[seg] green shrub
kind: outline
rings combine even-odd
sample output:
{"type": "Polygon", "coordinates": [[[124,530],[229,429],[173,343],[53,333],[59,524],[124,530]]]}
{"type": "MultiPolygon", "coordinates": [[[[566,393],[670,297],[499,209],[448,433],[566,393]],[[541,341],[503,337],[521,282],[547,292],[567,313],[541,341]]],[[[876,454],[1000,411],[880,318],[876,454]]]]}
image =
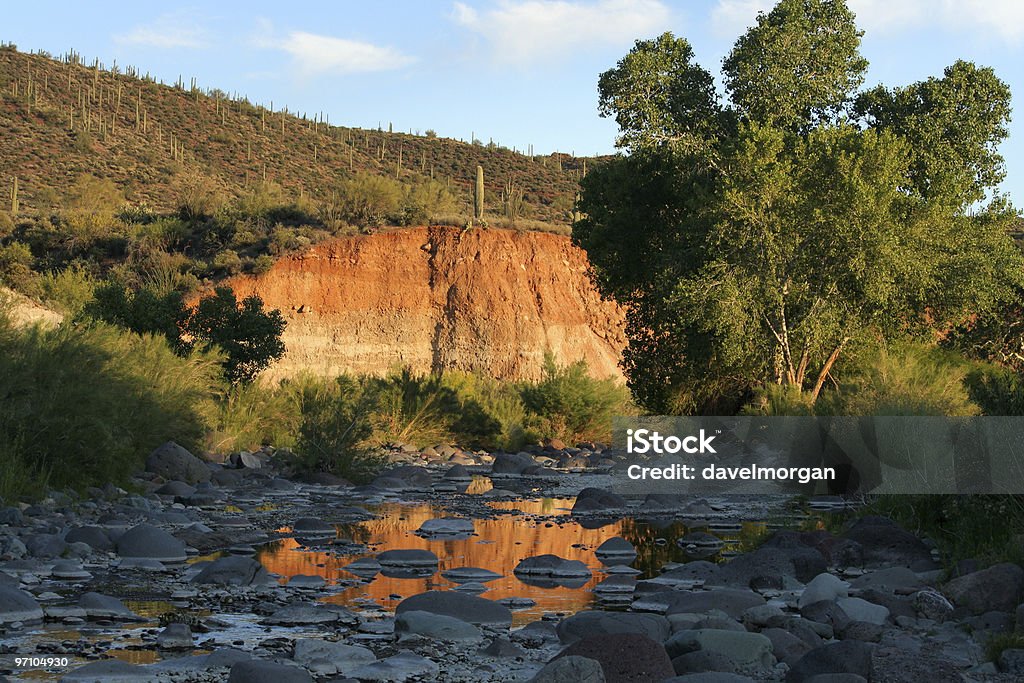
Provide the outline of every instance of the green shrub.
{"type": "Polygon", "coordinates": [[[32,267],[35,260],[28,246],[19,242],[13,242],[7,245],[0,246],[0,283],[27,294],[34,294],[37,290],[37,285],[32,267]]]}
{"type": "Polygon", "coordinates": [[[456,392],[444,385],[440,377],[436,375],[415,375],[408,367],[382,378],[372,377],[366,379],[364,390],[367,396],[372,402],[372,423],[374,440],[380,443],[395,442],[424,446],[449,440],[452,436],[452,425],[461,410],[456,392]]]}
{"type": "Polygon", "coordinates": [[[435,217],[453,213],[456,209],[456,203],[454,197],[443,184],[432,180],[423,181],[407,186],[402,213],[402,224],[407,225],[428,225],[435,217]]]}
{"type": "Polygon", "coordinates": [[[878,415],[887,416],[906,415],[965,416],[979,414],[979,408],[971,399],[964,383],[968,368],[962,358],[953,353],[929,346],[908,344],[889,349],[882,348],[866,355],[859,366],[849,369],[838,389],[822,396],[815,407],[816,413],[837,415],[878,415]]]}
{"type": "Polygon", "coordinates": [[[0,397],[0,449],[3,464],[0,468],[0,495],[13,498],[47,486],[55,488],[101,486],[109,482],[123,483],[132,471],[140,467],[149,451],[170,438],[190,448],[198,447],[206,427],[209,399],[217,383],[219,358],[212,354],[194,354],[184,359],[176,355],[162,337],[137,335],[104,325],[81,327],[63,325],[50,331],[38,327],[14,330],[5,317],[0,316],[0,374],[5,380],[0,397]]]}
{"type": "Polygon", "coordinates": [[[292,387],[299,401],[302,418],[295,447],[297,468],[309,472],[328,472],[358,483],[369,480],[382,463],[379,458],[366,448],[365,443],[373,431],[370,420],[371,405],[360,383],[351,377],[342,376],[331,382],[301,379],[292,387]]]}
{"type": "Polygon", "coordinates": [[[557,437],[570,441],[587,440],[608,441],[611,435],[612,419],[615,415],[632,411],[627,390],[610,378],[601,380],[590,377],[585,362],[581,361],[567,366],[558,366],[552,354],[546,354],[544,363],[543,377],[539,382],[523,385],[522,397],[527,410],[532,413],[531,424],[542,436],[557,437]]]}
{"type": "Polygon", "coordinates": [[[881,515],[889,517],[908,530],[931,539],[936,543],[944,566],[951,569],[961,560],[973,559],[987,565],[1008,561],[1019,563],[1024,560],[1024,549],[1020,540],[1024,530],[1024,496],[998,495],[949,495],[886,495],[873,498],[866,507],[859,510],[857,515],[881,515]]]}
{"type": "Polygon", "coordinates": [[[134,290],[114,281],[95,287],[93,298],[83,307],[83,316],[89,318],[122,327],[137,334],[158,334],[163,336],[176,351],[183,354],[188,348],[188,344],[182,339],[182,330],[188,317],[181,294],[174,291],[162,294],[148,288],[134,290]]]}
{"type": "Polygon", "coordinates": [[[205,439],[207,450],[219,453],[254,450],[264,445],[272,445],[279,448],[293,448],[302,422],[302,403],[299,395],[288,383],[276,386],[264,383],[251,383],[231,386],[219,396],[212,417],[212,426],[205,439]]]}
{"type": "Polygon", "coordinates": [[[966,375],[965,382],[971,400],[979,406],[984,415],[1020,416],[1024,414],[1024,382],[1020,374],[1009,369],[994,365],[984,364],[973,369],[966,375]]]}
{"type": "Polygon", "coordinates": [[[1009,649],[1024,649],[1024,633],[1016,632],[1010,633],[994,633],[989,635],[985,645],[985,657],[987,661],[994,662],[998,662],[1003,651],[1009,649]]]}
{"type": "Polygon", "coordinates": [[[178,177],[175,183],[178,196],[179,216],[186,221],[212,217],[225,206],[224,196],[216,180],[199,172],[188,172],[178,177]]]}
{"type": "Polygon", "coordinates": [[[402,200],[402,185],[397,181],[387,177],[365,174],[359,174],[343,182],[338,192],[338,208],[341,218],[351,223],[362,226],[378,226],[383,224],[390,218],[398,214],[402,200]]]}
{"type": "Polygon", "coordinates": [[[15,229],[15,222],[13,216],[8,212],[0,209],[0,240],[1,240],[11,235],[15,229]]]}
{"type": "Polygon", "coordinates": [[[242,268],[242,260],[236,251],[230,249],[226,249],[217,253],[213,260],[213,264],[214,268],[228,275],[233,275],[239,273],[242,268]]]}
{"type": "Polygon", "coordinates": [[[42,274],[39,279],[40,289],[45,300],[67,316],[72,318],[80,314],[84,308],[93,298],[97,282],[87,270],[77,263],[61,271],[52,271],[42,274]]]}
{"type": "Polygon", "coordinates": [[[264,254],[255,258],[252,265],[252,272],[256,274],[264,274],[270,271],[274,264],[273,258],[268,255],[264,254]]]}
{"type": "Polygon", "coordinates": [[[747,415],[774,416],[790,416],[813,415],[815,408],[811,403],[808,394],[791,385],[770,384],[755,391],[753,400],[741,409],[741,413],[747,415]]]}
{"type": "Polygon", "coordinates": [[[477,373],[450,372],[443,374],[442,383],[456,393],[460,407],[459,417],[452,424],[453,435],[460,443],[492,450],[518,450],[528,443],[538,441],[541,436],[527,427],[529,416],[517,385],[477,373]]]}

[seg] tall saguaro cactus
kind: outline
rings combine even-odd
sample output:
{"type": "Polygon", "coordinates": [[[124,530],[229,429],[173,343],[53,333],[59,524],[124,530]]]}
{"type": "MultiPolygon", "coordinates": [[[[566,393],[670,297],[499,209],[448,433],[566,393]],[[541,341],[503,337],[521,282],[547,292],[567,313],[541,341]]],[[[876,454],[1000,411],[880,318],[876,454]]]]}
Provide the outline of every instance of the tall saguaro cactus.
{"type": "Polygon", "coordinates": [[[18,198],[19,185],[18,176],[13,176],[13,184],[11,192],[11,213],[16,216],[19,211],[19,196],[18,198]]]}
{"type": "Polygon", "coordinates": [[[484,172],[482,166],[478,164],[474,189],[474,218],[482,221],[484,209],[484,172]]]}

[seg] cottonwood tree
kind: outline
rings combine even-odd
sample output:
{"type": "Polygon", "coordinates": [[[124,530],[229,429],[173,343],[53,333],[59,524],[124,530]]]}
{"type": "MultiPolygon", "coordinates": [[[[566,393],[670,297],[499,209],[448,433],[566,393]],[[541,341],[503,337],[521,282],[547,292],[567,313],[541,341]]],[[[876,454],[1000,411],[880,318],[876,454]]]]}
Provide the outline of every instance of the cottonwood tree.
{"type": "Polygon", "coordinates": [[[626,306],[629,342],[623,362],[630,387],[643,406],[656,411],[719,411],[736,407],[751,390],[774,382],[816,399],[851,346],[944,331],[1003,301],[1020,280],[1021,259],[1006,230],[1013,213],[998,206],[979,210],[979,204],[1002,178],[1002,161],[997,152],[1009,115],[1009,89],[988,69],[957,61],[942,77],[894,90],[879,88],[858,94],[867,63],[859,53],[860,32],[843,0],[783,0],[737,41],[724,63],[725,100],[715,95],[711,75],[696,64],[687,40],[666,34],[653,41],[639,41],[628,55],[599,79],[600,111],[619,122],[621,154],[584,178],[574,241],[588,251],[599,289],[626,306]]]}

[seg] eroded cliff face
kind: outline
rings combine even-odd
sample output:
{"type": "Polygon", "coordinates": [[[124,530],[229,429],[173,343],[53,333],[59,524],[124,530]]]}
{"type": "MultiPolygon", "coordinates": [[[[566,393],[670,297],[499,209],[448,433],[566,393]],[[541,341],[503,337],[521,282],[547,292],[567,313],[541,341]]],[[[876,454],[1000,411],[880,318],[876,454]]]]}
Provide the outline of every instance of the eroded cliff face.
{"type": "Polygon", "coordinates": [[[549,349],[562,364],[584,359],[595,377],[622,376],[617,364],[625,343],[622,311],[610,302],[602,301],[588,278],[586,255],[562,235],[504,230],[431,227],[396,230],[338,239],[278,261],[268,273],[258,276],[239,276],[228,281],[240,298],[256,293],[271,308],[280,309],[289,323],[284,336],[288,355],[267,372],[269,378],[289,377],[304,369],[323,376],[350,372],[379,374],[406,364],[418,372],[452,369],[482,372],[503,379],[535,378],[540,375],[544,354],[549,349]]]}

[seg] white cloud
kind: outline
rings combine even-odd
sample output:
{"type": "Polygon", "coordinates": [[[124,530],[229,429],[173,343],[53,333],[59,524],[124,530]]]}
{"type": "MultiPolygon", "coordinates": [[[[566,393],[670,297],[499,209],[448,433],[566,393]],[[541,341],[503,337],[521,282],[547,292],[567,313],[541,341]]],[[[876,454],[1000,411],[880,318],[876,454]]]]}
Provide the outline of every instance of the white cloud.
{"type": "Polygon", "coordinates": [[[367,42],[340,38],[301,31],[291,31],[282,37],[276,33],[273,23],[263,18],[257,18],[257,30],[250,39],[250,44],[258,48],[280,50],[291,56],[298,71],[305,76],[313,76],[330,73],[342,75],[400,69],[415,62],[415,58],[404,54],[391,47],[375,45],[367,42]]]}
{"type": "Polygon", "coordinates": [[[669,27],[671,12],[661,0],[599,0],[588,2],[573,0],[499,0],[491,9],[477,10],[460,2],[454,4],[453,19],[456,23],[477,34],[489,43],[496,61],[508,63],[536,62],[593,45],[627,45],[639,38],[648,37],[669,27]]]}
{"type": "MultiPolygon", "coordinates": [[[[856,14],[858,26],[868,31],[894,31],[935,28],[956,32],[971,32],[983,37],[996,36],[1009,43],[1018,43],[1024,36],[1024,3],[1019,0],[848,0],[849,7],[856,14]]],[[[754,24],[758,11],[769,11],[775,4],[774,0],[718,0],[712,11],[712,27],[716,34],[726,37],[738,37],[748,27],[754,24]]]]}
{"type": "Polygon", "coordinates": [[[138,25],[123,33],[114,35],[115,42],[122,44],[139,45],[164,49],[179,48],[196,49],[206,47],[209,43],[207,31],[197,23],[196,16],[179,13],[163,14],[151,23],[138,25]]]}
{"type": "Polygon", "coordinates": [[[359,73],[400,69],[413,63],[415,59],[391,47],[374,45],[370,43],[321,35],[300,31],[292,31],[277,46],[292,56],[300,70],[308,75],[327,73],[342,74],[359,73]]]}
{"type": "Polygon", "coordinates": [[[728,38],[736,38],[743,34],[746,29],[755,24],[758,13],[762,11],[769,11],[775,3],[771,0],[719,0],[712,11],[711,19],[712,29],[716,35],[728,38]]]}

